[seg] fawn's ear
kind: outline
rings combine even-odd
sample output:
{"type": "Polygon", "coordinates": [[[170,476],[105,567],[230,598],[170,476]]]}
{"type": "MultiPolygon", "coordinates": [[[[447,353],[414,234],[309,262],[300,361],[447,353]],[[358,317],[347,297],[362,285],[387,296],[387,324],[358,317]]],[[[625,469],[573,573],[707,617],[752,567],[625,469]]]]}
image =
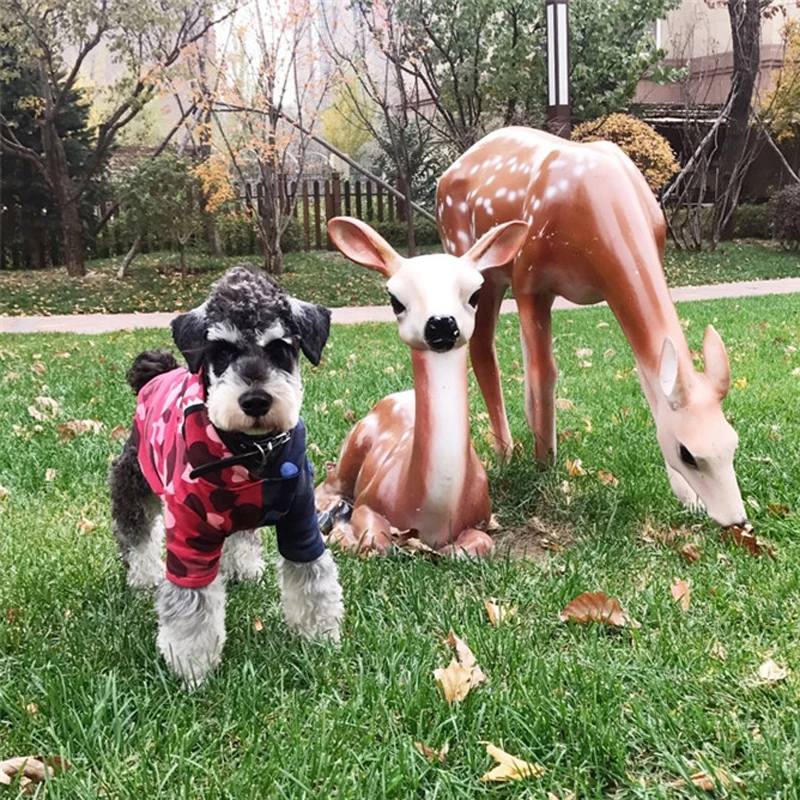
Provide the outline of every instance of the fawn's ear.
{"type": "Polygon", "coordinates": [[[721,400],[726,397],[730,388],[730,364],[724,343],[718,333],[712,325],[707,325],[703,345],[703,353],[705,365],[705,374],[718,393],[721,400]]]}
{"type": "Polygon", "coordinates": [[[299,344],[302,352],[315,367],[320,363],[322,351],[328,339],[330,331],[331,315],[330,309],[320,305],[309,303],[290,297],[290,304],[294,321],[299,331],[299,344]]]}
{"type": "Polygon", "coordinates": [[[676,348],[671,337],[666,336],[663,344],[659,362],[659,382],[663,393],[672,409],[676,410],[686,405],[686,384],[681,370],[676,348]]]}
{"type": "Polygon", "coordinates": [[[529,224],[520,220],[513,220],[492,228],[477,241],[463,257],[472,261],[480,271],[494,267],[501,266],[510,262],[515,258],[526,242],[529,231],[529,224]]]}
{"type": "Polygon", "coordinates": [[[402,265],[403,259],[380,235],[364,222],[351,217],[334,217],[327,224],[328,234],[331,240],[344,256],[354,262],[379,272],[389,279],[402,265]]]}
{"type": "Polygon", "coordinates": [[[191,372],[196,374],[202,365],[206,344],[205,303],[197,308],[185,313],[181,314],[172,320],[171,327],[174,342],[183,355],[191,372]]]}

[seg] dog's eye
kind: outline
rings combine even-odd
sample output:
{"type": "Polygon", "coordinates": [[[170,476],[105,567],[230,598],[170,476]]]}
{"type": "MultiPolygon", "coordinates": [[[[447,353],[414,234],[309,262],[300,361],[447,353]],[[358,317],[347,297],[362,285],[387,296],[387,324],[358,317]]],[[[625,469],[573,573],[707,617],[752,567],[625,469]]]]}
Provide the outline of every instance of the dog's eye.
{"type": "Polygon", "coordinates": [[[295,347],[289,343],[281,339],[275,339],[265,345],[264,350],[273,365],[279,369],[289,372],[293,369],[296,353],[295,347]]]}
{"type": "Polygon", "coordinates": [[[694,469],[698,469],[698,464],[693,454],[682,444],[680,446],[680,457],[683,463],[690,467],[694,469]]]}
{"type": "Polygon", "coordinates": [[[478,304],[481,292],[479,288],[470,297],[468,302],[471,307],[476,308],[478,304]]]}
{"type": "Polygon", "coordinates": [[[401,303],[390,291],[389,293],[389,297],[393,311],[397,315],[402,313],[406,310],[406,306],[401,303]]]}
{"type": "Polygon", "coordinates": [[[222,340],[211,342],[211,355],[214,362],[218,365],[226,366],[236,359],[240,354],[240,349],[234,344],[230,342],[222,340]]]}

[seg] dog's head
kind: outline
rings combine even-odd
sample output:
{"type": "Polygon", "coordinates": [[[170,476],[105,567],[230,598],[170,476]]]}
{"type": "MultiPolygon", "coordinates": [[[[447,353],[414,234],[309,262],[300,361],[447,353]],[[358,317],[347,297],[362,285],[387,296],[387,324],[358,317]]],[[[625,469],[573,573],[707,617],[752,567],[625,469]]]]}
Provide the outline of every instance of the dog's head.
{"type": "Polygon", "coordinates": [[[173,338],[193,373],[201,372],[206,392],[206,404],[211,422],[220,429],[255,435],[292,429],[298,422],[303,393],[299,367],[299,351],[317,366],[330,331],[330,311],[325,307],[300,301],[290,296],[267,275],[251,265],[240,265],[232,268],[213,286],[207,301],[197,308],[175,318],[172,323],[173,338]]]}

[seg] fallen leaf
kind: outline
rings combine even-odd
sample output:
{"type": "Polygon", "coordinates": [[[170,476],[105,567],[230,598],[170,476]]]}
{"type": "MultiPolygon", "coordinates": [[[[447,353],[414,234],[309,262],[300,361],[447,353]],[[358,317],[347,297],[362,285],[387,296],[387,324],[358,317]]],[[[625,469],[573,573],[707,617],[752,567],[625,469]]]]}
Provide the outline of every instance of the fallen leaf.
{"type": "Polygon", "coordinates": [[[449,751],[449,743],[444,744],[441,749],[437,750],[419,742],[414,742],[414,745],[421,754],[430,761],[438,761],[441,763],[445,763],[446,757],[449,751]]]}
{"type": "MultiPolygon", "coordinates": [[[[717,769],[710,773],[705,770],[697,772],[690,776],[690,781],[696,787],[708,791],[715,791],[717,782],[723,787],[729,787],[733,783],[742,788],[746,788],[744,782],[737,777],[731,776],[722,769],[717,769]]],[[[672,787],[679,788],[686,786],[686,782],[683,778],[668,784],[672,787]]]]}
{"type": "Polygon", "coordinates": [[[693,542],[687,542],[681,547],[679,551],[689,563],[693,563],[697,561],[701,558],[701,552],[699,546],[693,542]]]}
{"type": "Polygon", "coordinates": [[[746,376],[733,381],[733,384],[735,387],[743,389],[747,387],[748,383],[746,376]]]}
{"type": "Polygon", "coordinates": [[[722,662],[725,662],[727,658],[727,653],[726,649],[722,643],[717,640],[713,645],[710,651],[710,655],[714,658],[722,662]]]}
{"type": "Polygon", "coordinates": [[[355,411],[351,409],[345,409],[343,413],[343,420],[350,422],[355,421],[356,417],[355,411]]]}
{"type": "Polygon", "coordinates": [[[567,457],[566,461],[566,465],[568,472],[571,477],[583,476],[587,474],[583,467],[581,459],[575,459],[574,461],[567,457]]]}
{"type": "Polygon", "coordinates": [[[253,626],[256,632],[260,632],[263,631],[263,624],[260,618],[255,618],[253,624],[253,626]]]}
{"type": "Polygon", "coordinates": [[[455,657],[453,658],[447,668],[441,668],[434,670],[433,675],[448,705],[465,699],[471,689],[471,672],[459,664],[455,657]]]}
{"type": "Polygon", "coordinates": [[[674,601],[679,603],[683,611],[688,611],[690,606],[691,590],[688,584],[683,579],[674,578],[670,589],[674,601]]]}
{"type": "Polygon", "coordinates": [[[518,606],[510,606],[491,600],[485,600],[484,605],[491,625],[496,627],[517,614],[518,606]]]}
{"type": "Polygon", "coordinates": [[[25,708],[26,712],[27,712],[36,719],[38,719],[39,715],[38,707],[35,703],[31,702],[26,705],[25,708]]]}
{"type": "Polygon", "coordinates": [[[10,493],[9,490],[0,484],[0,500],[4,500],[8,497],[10,493]]]}
{"type": "Polygon", "coordinates": [[[307,450],[317,457],[322,457],[323,453],[320,447],[316,443],[312,442],[307,445],[307,450]]]}
{"type": "Polygon", "coordinates": [[[35,361],[31,366],[32,371],[38,374],[44,374],[46,371],[46,367],[40,361],[35,361]]]}
{"type": "Polygon", "coordinates": [[[616,599],[607,597],[603,592],[592,593],[588,592],[578,596],[567,605],[560,613],[560,619],[564,622],[571,621],[583,624],[590,622],[602,623],[617,627],[624,627],[628,625],[639,628],[639,623],[629,617],[628,613],[623,611],[616,599]]]}
{"type": "Polygon", "coordinates": [[[574,403],[570,399],[564,398],[557,398],[555,402],[556,406],[559,410],[570,410],[574,409],[574,403]]]}
{"type": "Polygon", "coordinates": [[[785,504],[769,503],[768,508],[769,512],[775,516],[780,517],[788,517],[791,513],[789,508],[785,504]]]}
{"type": "Polygon", "coordinates": [[[611,473],[600,470],[598,472],[598,477],[603,484],[611,486],[615,488],[619,486],[619,480],[611,473]]]}
{"type": "Polygon", "coordinates": [[[62,441],[69,441],[77,436],[89,433],[99,433],[103,428],[103,423],[97,420],[89,419],[84,420],[69,420],[68,422],[59,424],[57,429],[62,441]]]}
{"type": "Polygon", "coordinates": [[[97,525],[95,523],[84,517],[78,522],[78,527],[82,532],[87,533],[91,531],[96,529],[97,525]]]}
{"type": "Polygon", "coordinates": [[[10,785],[15,777],[21,773],[20,788],[32,783],[42,783],[47,778],[53,778],[57,773],[71,769],[68,761],[59,757],[45,758],[38,756],[27,756],[25,757],[14,757],[0,762],[0,785],[10,785]]]}
{"type": "Polygon", "coordinates": [[[480,778],[481,782],[506,782],[510,780],[519,780],[539,777],[545,773],[545,769],[539,765],[532,764],[509,754],[489,742],[483,741],[479,743],[486,745],[487,754],[499,763],[495,767],[480,778]]]}
{"type": "Polygon", "coordinates": [[[759,557],[765,553],[774,560],[774,550],[773,546],[758,538],[752,531],[750,526],[744,528],[737,526],[733,526],[723,530],[723,539],[731,541],[736,545],[745,548],[754,556],[759,557]]]}
{"type": "Polygon", "coordinates": [[[45,478],[46,482],[51,482],[56,479],[57,474],[57,470],[53,468],[48,468],[45,474],[45,478]]]}
{"type": "Polygon", "coordinates": [[[604,351],[604,358],[607,359],[612,358],[616,353],[616,351],[612,348],[608,348],[608,349],[604,351]]]}
{"type": "Polygon", "coordinates": [[[129,429],[125,425],[121,424],[114,427],[109,434],[109,440],[113,443],[127,439],[130,433],[129,429]]]}
{"type": "Polygon", "coordinates": [[[590,348],[579,348],[575,350],[575,355],[580,359],[591,357],[594,351],[590,348]]]}
{"type": "Polygon", "coordinates": [[[468,645],[451,630],[445,641],[454,647],[456,651],[456,656],[460,664],[466,669],[470,670],[471,676],[471,689],[486,681],[486,676],[478,665],[475,657],[468,645]]]}
{"type": "Polygon", "coordinates": [[[501,526],[496,514],[492,513],[490,517],[489,521],[486,527],[487,532],[498,530],[501,526]]]}
{"type": "Polygon", "coordinates": [[[575,796],[574,792],[570,792],[562,798],[558,795],[552,792],[548,791],[547,794],[547,800],[575,800],[575,796]]]}
{"type": "Polygon", "coordinates": [[[780,666],[771,659],[767,659],[758,669],[758,676],[762,685],[773,685],[785,679],[788,674],[788,668],[780,666]]]}

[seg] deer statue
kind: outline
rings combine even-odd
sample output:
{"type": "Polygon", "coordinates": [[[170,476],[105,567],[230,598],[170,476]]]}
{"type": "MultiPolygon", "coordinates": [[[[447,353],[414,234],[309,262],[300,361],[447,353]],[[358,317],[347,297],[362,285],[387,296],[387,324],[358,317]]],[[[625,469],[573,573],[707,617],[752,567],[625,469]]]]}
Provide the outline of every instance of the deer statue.
{"type": "Polygon", "coordinates": [[[509,456],[513,444],[506,415],[495,346],[495,333],[502,297],[510,285],[518,306],[525,373],[526,415],[535,440],[535,457],[544,462],[556,452],[555,405],[556,367],[552,352],[551,307],[557,294],[581,305],[607,301],[633,350],[642,387],[653,414],[672,490],[685,505],[705,512],[721,526],[742,524],[746,516],[733,464],[738,438],[720,408],[730,386],[730,367],[724,344],[712,325],[706,329],[703,347],[705,372],[697,373],[662,271],[665,237],[664,217],[642,174],[620,148],[608,142],[574,143],[531,128],[509,127],[485,136],[450,166],[439,180],[436,199],[437,223],[447,253],[464,254],[478,237],[506,220],[521,219],[530,225],[527,241],[514,260],[485,271],[474,336],[470,343],[472,365],[487,407],[496,451],[509,456]]]}
{"type": "Polygon", "coordinates": [[[348,549],[385,551],[391,542],[391,529],[410,530],[428,547],[446,554],[483,556],[494,544],[484,529],[492,516],[485,470],[471,442],[467,386],[467,343],[473,331],[483,271],[511,261],[527,238],[527,224],[512,220],[490,230],[459,258],[444,253],[404,259],[366,223],[342,216],[327,223],[330,239],[348,259],[384,274],[402,341],[410,347],[415,389],[386,396],[350,431],[342,446],[338,462],[315,492],[319,518],[333,524],[329,539],[348,549]]]}

